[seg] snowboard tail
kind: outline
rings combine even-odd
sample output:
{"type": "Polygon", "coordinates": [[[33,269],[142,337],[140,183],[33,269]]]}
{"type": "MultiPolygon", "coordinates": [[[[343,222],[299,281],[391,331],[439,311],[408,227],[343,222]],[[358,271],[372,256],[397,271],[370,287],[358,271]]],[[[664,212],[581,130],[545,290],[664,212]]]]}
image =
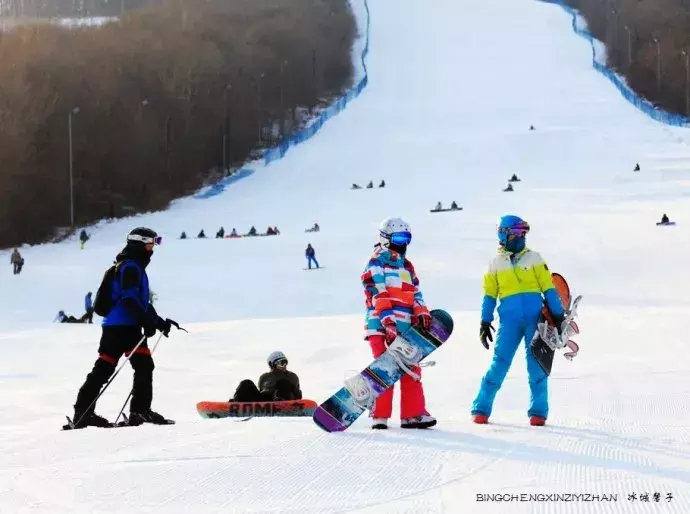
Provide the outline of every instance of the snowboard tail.
{"type": "Polygon", "coordinates": [[[429,331],[415,327],[410,328],[396,339],[385,352],[359,373],[347,379],[345,385],[315,409],[313,419],[317,426],[328,432],[338,432],[347,430],[366,410],[371,410],[378,396],[391,387],[406,373],[414,375],[413,367],[418,366],[420,362],[448,340],[453,330],[453,319],[447,312],[438,309],[431,311],[432,321],[429,331]]]}
{"type": "Polygon", "coordinates": [[[272,417],[294,417],[311,416],[317,406],[315,401],[307,399],[301,400],[279,401],[243,402],[222,402],[204,401],[197,403],[197,410],[201,417],[210,419],[221,418],[272,417]]]}
{"type": "Polygon", "coordinates": [[[579,334],[579,327],[574,319],[577,315],[577,309],[582,298],[581,294],[573,300],[568,283],[563,276],[555,272],[551,276],[565,312],[562,334],[559,336],[555,323],[546,304],[542,309],[536,332],[530,344],[530,350],[542,369],[547,375],[551,373],[555,351],[566,347],[571,351],[565,352],[564,357],[571,359],[576,356],[579,351],[579,345],[570,339],[572,335],[579,334]]]}

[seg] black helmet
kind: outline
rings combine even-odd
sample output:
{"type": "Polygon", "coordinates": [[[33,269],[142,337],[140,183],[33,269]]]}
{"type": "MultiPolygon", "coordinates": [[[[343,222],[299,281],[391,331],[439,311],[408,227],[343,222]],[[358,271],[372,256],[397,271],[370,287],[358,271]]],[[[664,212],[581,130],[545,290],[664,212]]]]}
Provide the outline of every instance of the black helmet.
{"type": "Polygon", "coordinates": [[[160,245],[162,241],[162,237],[157,234],[156,232],[151,229],[143,227],[137,227],[130,232],[127,236],[127,244],[135,243],[148,244],[160,245]]]}

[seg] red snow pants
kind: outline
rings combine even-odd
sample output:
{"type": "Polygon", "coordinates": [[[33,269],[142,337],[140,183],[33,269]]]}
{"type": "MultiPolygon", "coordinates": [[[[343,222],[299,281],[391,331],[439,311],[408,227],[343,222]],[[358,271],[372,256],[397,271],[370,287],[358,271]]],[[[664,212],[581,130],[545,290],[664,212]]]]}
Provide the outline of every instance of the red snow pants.
{"type": "MultiPolygon", "coordinates": [[[[409,374],[405,373],[400,380],[400,392],[401,398],[400,409],[401,419],[409,418],[419,416],[423,414],[428,414],[425,408],[425,398],[421,381],[415,381],[409,374]]],[[[377,398],[372,412],[370,417],[389,419],[392,415],[392,408],[394,387],[390,387],[377,398]]],[[[387,349],[383,335],[368,336],[368,340],[375,358],[383,354],[387,349]]],[[[421,377],[421,368],[415,366],[410,369],[421,377]]]]}

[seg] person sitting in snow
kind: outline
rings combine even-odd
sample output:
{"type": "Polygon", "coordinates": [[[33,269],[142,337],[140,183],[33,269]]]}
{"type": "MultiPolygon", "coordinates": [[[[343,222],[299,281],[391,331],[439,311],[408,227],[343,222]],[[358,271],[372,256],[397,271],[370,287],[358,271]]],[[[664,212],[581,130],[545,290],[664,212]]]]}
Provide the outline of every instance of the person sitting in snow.
{"type": "Polygon", "coordinates": [[[373,188],[374,187],[373,185],[373,181],[371,181],[367,184],[366,188],[369,189],[373,188]]]}
{"type": "Polygon", "coordinates": [[[454,200],[451,205],[451,210],[456,210],[458,209],[458,205],[454,200]]]}
{"type": "Polygon", "coordinates": [[[284,353],[280,351],[274,351],[268,356],[267,361],[270,371],[263,374],[259,377],[258,386],[250,379],[241,380],[233,396],[228,402],[249,402],[299,400],[303,398],[298,375],[287,369],[288,361],[284,353]]]}
{"type": "Polygon", "coordinates": [[[197,238],[206,238],[206,236],[204,230],[205,229],[202,229],[197,236],[197,238]]]}
{"type": "Polygon", "coordinates": [[[267,228],[266,235],[276,235],[275,232],[271,226],[270,226],[267,228]]]}
{"type": "Polygon", "coordinates": [[[505,189],[501,191],[506,192],[510,192],[514,191],[512,184],[509,183],[505,189]]]}
{"type": "Polygon", "coordinates": [[[513,174],[510,179],[509,182],[518,182],[522,180],[518,178],[516,174],[513,174]]]}
{"type": "Polygon", "coordinates": [[[385,185],[385,180],[382,179],[382,180],[378,187],[380,188],[384,188],[386,184],[385,185]]]}
{"type": "Polygon", "coordinates": [[[180,236],[180,239],[187,239],[187,236],[185,231],[183,231],[180,236]]]}
{"type": "Polygon", "coordinates": [[[255,227],[255,226],[252,225],[247,235],[251,236],[255,236],[257,235],[257,231],[255,227]]]}
{"type": "Polygon", "coordinates": [[[83,318],[80,320],[71,315],[66,315],[64,311],[60,310],[57,315],[55,319],[61,323],[84,323],[83,318]]]}
{"type": "Polygon", "coordinates": [[[442,210],[442,202],[439,201],[436,205],[434,209],[435,211],[439,211],[442,210]]]}
{"type": "Polygon", "coordinates": [[[219,230],[216,234],[216,238],[223,238],[225,233],[224,228],[221,226],[219,230]]]}
{"type": "Polygon", "coordinates": [[[351,189],[355,190],[356,189],[361,189],[361,186],[357,185],[359,184],[353,183],[351,189]]]}
{"type": "Polygon", "coordinates": [[[232,231],[231,232],[230,237],[239,237],[237,233],[236,228],[233,227],[232,231]]]}

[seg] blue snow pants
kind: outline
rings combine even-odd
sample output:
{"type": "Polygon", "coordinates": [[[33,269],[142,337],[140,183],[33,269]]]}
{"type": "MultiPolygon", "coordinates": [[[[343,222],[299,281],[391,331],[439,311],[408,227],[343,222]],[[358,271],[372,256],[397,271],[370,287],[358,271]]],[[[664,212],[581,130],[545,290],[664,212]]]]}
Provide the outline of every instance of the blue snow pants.
{"type": "Polygon", "coordinates": [[[315,262],[316,268],[319,268],[319,265],[317,260],[312,256],[307,256],[308,262],[308,268],[311,269],[311,264],[313,260],[314,264],[315,262]]]}
{"type": "Polygon", "coordinates": [[[515,354],[523,338],[526,352],[527,369],[530,392],[530,403],[527,416],[538,416],[547,419],[549,410],[547,382],[548,376],[542,369],[530,351],[530,344],[537,327],[538,318],[531,321],[517,320],[506,320],[506,322],[500,322],[495,343],[493,359],[489,368],[482,380],[479,392],[472,405],[472,414],[491,415],[494,399],[508,372],[515,354]]]}

